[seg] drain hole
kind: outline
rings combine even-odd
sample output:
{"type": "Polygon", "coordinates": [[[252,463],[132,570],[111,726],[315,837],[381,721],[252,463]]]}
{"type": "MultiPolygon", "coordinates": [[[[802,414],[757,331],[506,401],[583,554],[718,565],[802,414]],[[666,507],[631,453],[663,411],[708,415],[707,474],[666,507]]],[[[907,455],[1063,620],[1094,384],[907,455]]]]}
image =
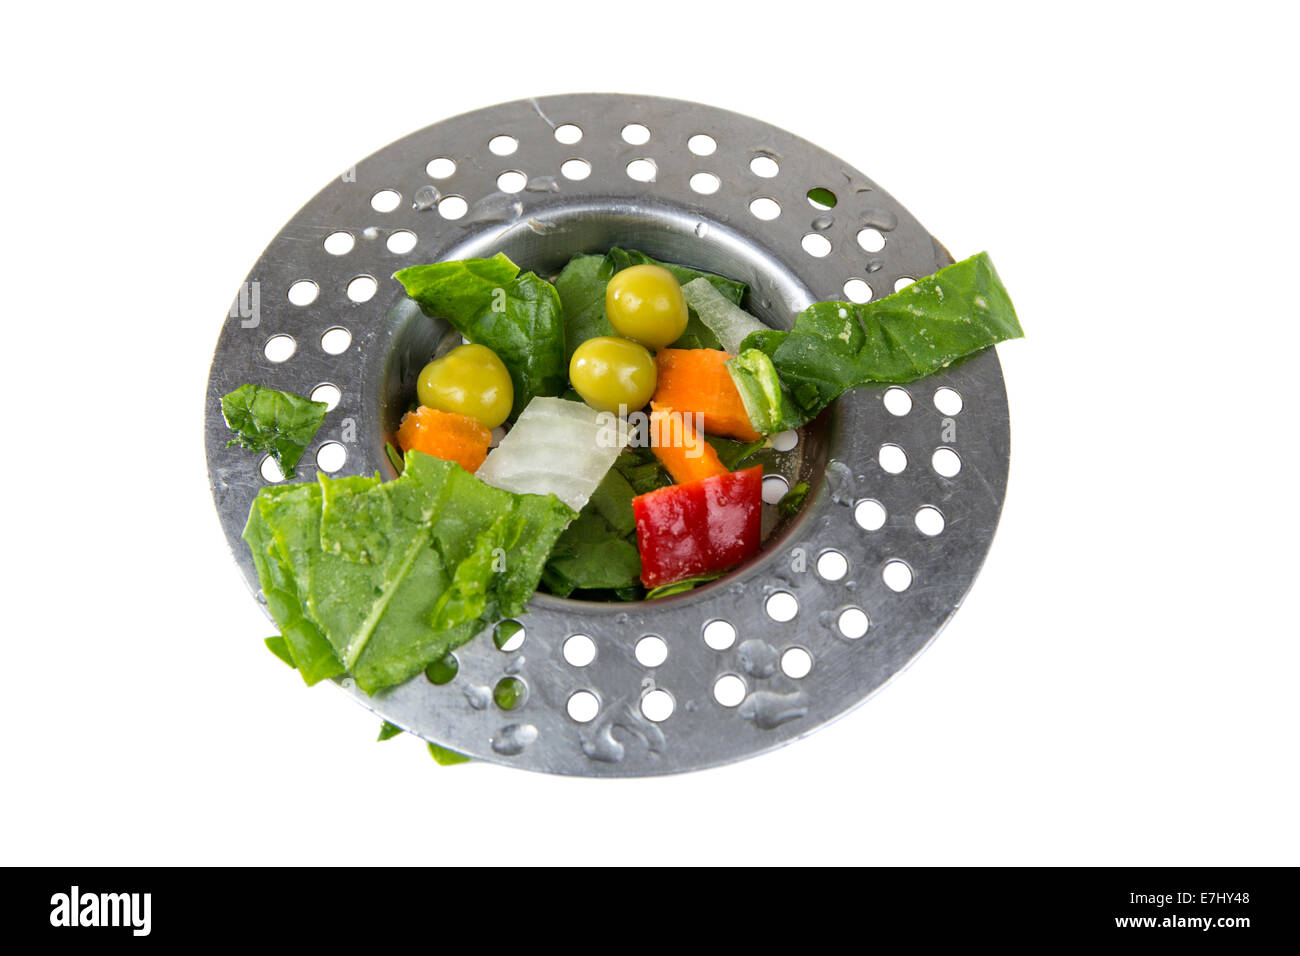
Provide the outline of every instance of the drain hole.
{"type": "Polygon", "coordinates": [[[313,401],[327,403],[327,411],[331,411],[336,408],[341,398],[341,391],[337,386],[327,383],[322,383],[312,390],[309,397],[313,401]]]}
{"type": "Polygon", "coordinates": [[[789,490],[788,480],[779,475],[770,475],[763,478],[761,489],[762,500],[766,503],[772,505],[778,504],[787,494],[789,490]]]}
{"type": "Polygon", "coordinates": [[[801,244],[805,252],[814,257],[821,258],[830,254],[832,247],[831,242],[823,235],[816,233],[810,233],[803,236],[801,244]]]}
{"type": "Polygon", "coordinates": [[[555,138],[559,143],[567,145],[575,144],[581,140],[583,135],[582,129],[578,126],[574,124],[563,124],[555,128],[554,133],[555,138]]]}
{"type": "Polygon", "coordinates": [[[707,195],[717,192],[721,183],[719,177],[710,172],[701,172],[693,175],[690,179],[690,185],[693,191],[707,195]]]}
{"type": "Polygon", "coordinates": [[[416,235],[408,230],[399,230],[392,233],[385,242],[389,252],[399,255],[405,255],[413,250],[417,241],[416,235]]]}
{"type": "Polygon", "coordinates": [[[657,636],[650,635],[642,638],[635,647],[635,655],[638,662],[643,666],[649,668],[658,667],[666,661],[668,654],[668,648],[663,639],[657,636]]]}
{"type": "Polygon", "coordinates": [[[660,689],[654,689],[645,694],[641,699],[641,711],[646,718],[654,722],[661,722],[667,720],[675,710],[675,703],[672,697],[667,691],[660,689]]]}
{"type": "Polygon", "coordinates": [[[278,364],[286,361],[296,352],[296,341],[289,335],[279,334],[269,338],[264,345],[264,355],[270,361],[278,364]]]}
{"type": "Polygon", "coordinates": [[[744,680],[735,675],[727,674],[721,676],[714,682],[713,695],[716,701],[723,706],[731,708],[738,706],[744,699],[746,695],[746,686],[744,680]]]}
{"type": "Polygon", "coordinates": [[[458,659],[452,654],[448,652],[444,657],[428,666],[425,671],[426,678],[435,685],[444,685],[451,682],[457,675],[459,668],[458,659]]]}
{"type": "Polygon", "coordinates": [[[427,174],[432,178],[437,179],[444,179],[449,177],[455,173],[457,167],[455,162],[449,158],[443,157],[439,157],[432,160],[427,164],[426,169],[427,174]]]}
{"type": "Polygon", "coordinates": [[[962,464],[960,458],[956,452],[949,448],[938,448],[932,456],[932,466],[937,474],[946,478],[953,478],[960,472],[962,464]]]}
{"type": "Polygon", "coordinates": [[[860,639],[866,634],[869,628],[869,620],[865,612],[861,608],[851,607],[842,611],[837,620],[837,626],[841,635],[852,640],[860,639]]]}
{"type": "Polygon", "coordinates": [[[856,504],[854,511],[854,517],[857,524],[863,529],[869,531],[876,531],[884,525],[886,518],[886,510],[878,501],[871,499],[864,499],[856,504]]]}
{"type": "Polygon", "coordinates": [[[629,177],[639,182],[652,182],[656,179],[657,168],[653,160],[647,159],[636,159],[627,164],[626,171],[629,177]]]}
{"type": "Polygon", "coordinates": [[[936,390],[934,397],[934,406],[945,416],[955,416],[961,412],[964,406],[962,397],[956,390],[946,387],[942,387],[936,390]]]}
{"type": "Polygon", "coordinates": [[[523,701],[526,695],[526,685],[517,677],[510,676],[501,679],[495,686],[493,692],[493,698],[498,707],[506,712],[516,709],[523,701]]]}
{"type": "Polygon", "coordinates": [[[316,454],[316,460],[317,466],[321,471],[332,474],[340,470],[345,464],[347,457],[347,452],[344,446],[338,442],[330,441],[321,445],[316,454]]]}
{"type": "Polygon", "coordinates": [[[810,204],[814,209],[823,210],[828,210],[835,207],[837,203],[837,199],[835,195],[831,190],[824,187],[812,187],[807,194],[807,198],[810,204]]]}
{"type": "Polygon", "coordinates": [[[874,228],[864,228],[857,233],[857,241],[863,250],[869,252],[877,252],[883,249],[886,241],[884,235],[878,230],[874,228]]]}
{"type": "Polygon", "coordinates": [[[368,275],[358,275],[348,282],[346,292],[347,296],[352,302],[363,303],[368,301],[376,294],[378,287],[377,280],[368,275]]]}
{"type": "Polygon", "coordinates": [[[518,149],[518,141],[512,136],[502,134],[494,137],[489,141],[488,146],[490,152],[498,156],[507,156],[512,154],[518,149]]]}
{"type": "Polygon", "coordinates": [[[779,217],[782,208],[775,200],[765,197],[761,197],[752,201],[749,207],[752,214],[761,220],[770,221],[779,217]]]}
{"type": "Polygon", "coordinates": [[[505,620],[496,625],[493,635],[494,642],[498,649],[507,653],[516,651],[523,646],[526,636],[526,632],[524,626],[516,620],[505,620]]]}
{"type": "Polygon", "coordinates": [[[901,417],[907,415],[912,407],[912,400],[907,390],[897,387],[891,387],[884,392],[883,403],[886,409],[893,415],[901,417]]]}
{"type": "Polygon", "coordinates": [[[843,290],[846,297],[849,301],[859,304],[863,304],[871,300],[873,292],[870,286],[866,281],[859,278],[851,278],[844,283],[843,290]]]}
{"type": "Polygon", "coordinates": [[[711,155],[716,151],[717,145],[716,141],[710,136],[706,134],[697,134],[690,137],[687,144],[691,153],[698,156],[707,156],[711,155]]]}
{"type": "Polygon", "coordinates": [[[595,659],[596,653],[596,647],[594,641],[586,635],[576,634],[568,638],[563,646],[563,655],[566,662],[575,667],[585,667],[595,659]]]}
{"type": "Polygon", "coordinates": [[[792,593],[779,591],[770,595],[765,602],[765,610],[770,618],[779,623],[784,623],[792,620],[798,615],[799,603],[792,593]]]}
{"type": "Polygon", "coordinates": [[[932,506],[924,506],[915,513],[915,523],[918,529],[924,534],[931,537],[939,535],[944,530],[945,520],[941,512],[932,506]]]}
{"type": "Polygon", "coordinates": [[[885,565],[882,571],[882,577],[887,587],[896,592],[902,592],[908,589],[913,581],[913,574],[911,568],[904,562],[900,560],[892,560],[885,565]]]}
{"type": "Polygon", "coordinates": [[[777,176],[779,172],[779,165],[776,160],[771,157],[761,155],[753,158],[750,163],[750,169],[756,175],[763,178],[772,178],[777,176]]]}
{"type": "Polygon", "coordinates": [[[880,467],[889,474],[900,474],[907,468],[907,455],[900,446],[893,444],[883,444],[880,448],[878,456],[880,467]]]}
{"type": "Polygon", "coordinates": [[[599,699],[591,691],[580,690],[571,695],[568,699],[566,709],[570,718],[579,723],[588,723],[596,717],[599,711],[599,699]]]}
{"type": "Polygon", "coordinates": [[[727,650],[734,644],[736,637],[736,630],[729,622],[722,620],[714,620],[707,623],[703,629],[703,638],[706,645],[712,649],[719,651],[727,650]]]}
{"type": "Polygon", "coordinates": [[[841,580],[847,575],[849,566],[848,561],[844,554],[836,550],[830,549],[822,553],[818,558],[816,568],[818,575],[825,580],[833,582],[841,580]]]}
{"type": "Polygon", "coordinates": [[[319,293],[319,288],[316,283],[310,280],[297,280],[289,287],[287,295],[290,302],[297,306],[306,306],[315,301],[319,293]]]}
{"type": "Polygon", "coordinates": [[[382,189],[371,196],[370,204],[375,211],[383,213],[392,212],[399,204],[401,200],[400,193],[392,189],[382,189]]]}
{"type": "Polygon", "coordinates": [[[894,286],[895,293],[896,292],[900,291],[916,281],[913,277],[907,276],[901,276],[895,281],[894,286]]]}
{"type": "Polygon", "coordinates": [[[448,196],[439,201],[437,208],[440,216],[448,220],[457,220],[463,217],[468,211],[468,203],[464,198],[457,196],[448,196]]]}
{"type": "Polygon", "coordinates": [[[336,355],[342,354],[350,347],[352,339],[350,331],[341,327],[334,327],[323,333],[320,340],[322,349],[328,354],[336,355]]]}
{"type": "Polygon", "coordinates": [[[651,135],[649,130],[645,125],[633,123],[624,126],[621,132],[622,139],[627,143],[631,145],[642,145],[649,141],[651,135]]]}
{"type": "Polygon", "coordinates": [[[577,181],[585,179],[591,174],[591,166],[586,160],[576,158],[565,161],[561,166],[561,172],[566,178],[577,181]]]}
{"type": "Polygon", "coordinates": [[[779,452],[787,452],[792,450],[798,445],[799,439],[798,432],[794,430],[787,430],[771,436],[770,440],[772,445],[773,449],[779,452]]]}
{"type": "Polygon", "coordinates": [[[527,184],[527,177],[523,172],[515,170],[511,170],[502,173],[497,179],[497,186],[500,191],[507,193],[517,193],[524,189],[527,184]]]}
{"type": "Polygon", "coordinates": [[[351,233],[344,231],[336,231],[326,236],[323,242],[323,247],[327,253],[338,256],[349,253],[355,247],[355,238],[351,233]]]}
{"type": "Polygon", "coordinates": [[[803,679],[812,669],[813,661],[809,652],[802,648],[795,647],[788,649],[781,657],[781,669],[789,677],[793,679],[803,679]]]}
{"type": "Polygon", "coordinates": [[[283,481],[285,477],[278,464],[272,457],[267,456],[260,462],[259,471],[263,479],[270,483],[277,483],[283,481]]]}

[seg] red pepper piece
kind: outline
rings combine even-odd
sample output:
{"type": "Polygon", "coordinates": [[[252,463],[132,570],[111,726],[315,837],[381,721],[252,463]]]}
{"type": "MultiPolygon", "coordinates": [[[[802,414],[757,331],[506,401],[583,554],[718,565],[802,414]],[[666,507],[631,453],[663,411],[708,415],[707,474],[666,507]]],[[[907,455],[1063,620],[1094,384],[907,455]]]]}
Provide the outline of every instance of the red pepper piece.
{"type": "Polygon", "coordinates": [[[762,466],[666,487],[633,498],[633,504],[642,569],[641,580],[650,589],[688,578],[720,572],[744,561],[759,551],[761,530],[762,466]]]}

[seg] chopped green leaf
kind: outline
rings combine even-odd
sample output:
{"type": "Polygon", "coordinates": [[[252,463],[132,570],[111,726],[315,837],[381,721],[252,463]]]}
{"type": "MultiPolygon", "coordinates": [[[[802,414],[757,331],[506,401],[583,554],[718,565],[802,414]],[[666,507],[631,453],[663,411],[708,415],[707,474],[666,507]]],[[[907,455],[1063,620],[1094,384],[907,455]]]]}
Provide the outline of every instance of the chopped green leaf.
{"type": "Polygon", "coordinates": [[[763,438],[747,443],[712,435],[705,435],[705,439],[714,449],[721,463],[730,471],[739,470],[741,465],[746,462],[767,446],[767,440],[763,438]]]}
{"type": "Polygon", "coordinates": [[[293,477],[295,467],[319,428],[328,410],[328,405],[292,393],[246,383],[221,398],[223,416],[228,426],[236,435],[227,444],[270,454],[286,477],[293,477]]]}
{"type": "Polygon", "coordinates": [[[277,635],[265,639],[264,643],[269,650],[291,668],[296,668],[296,664],[290,651],[288,645],[283,636],[277,635]]]}
{"type": "Polygon", "coordinates": [[[686,592],[691,590],[700,585],[717,579],[726,572],[718,572],[712,574],[680,580],[651,589],[646,595],[647,601],[686,592]]]}
{"type": "Polygon", "coordinates": [[[385,721],[382,725],[377,738],[377,742],[385,741],[400,735],[405,732],[403,729],[389,722],[385,721]]]}
{"type": "Polygon", "coordinates": [[[792,407],[805,422],[849,388],[870,383],[902,383],[916,380],[996,343],[1023,335],[1013,305],[987,254],[981,253],[928,276],[883,299],[863,304],[828,302],[813,304],[796,318],[793,331],[767,330],[753,333],[744,341],[742,354],[728,364],[757,431],[770,431],[774,422],[787,421],[792,407]]]}
{"type": "Polygon", "coordinates": [[[442,766],[446,766],[470,762],[471,758],[463,754],[458,753],[430,742],[427,746],[430,754],[436,763],[442,766]]]}
{"type": "Polygon", "coordinates": [[[573,512],[552,496],[519,495],[487,486],[455,464],[412,451],[401,477],[388,483],[374,478],[320,478],[319,483],[265,488],[255,500],[246,534],[267,600],[305,679],[338,674],[344,665],[367,694],[404,681],[479,633],[491,620],[520,613],[538,585],[546,557],[573,512]],[[296,640],[311,641],[309,649],[323,659],[309,673],[296,640]]]}
{"type": "Polygon", "coordinates": [[[530,272],[520,274],[517,266],[502,253],[490,259],[472,259],[413,266],[399,271],[393,275],[427,314],[446,319],[471,342],[489,347],[503,361],[511,377],[515,395],[511,418],[518,416],[534,396],[557,396],[567,386],[567,360],[560,298],[554,286],[530,272]]]}

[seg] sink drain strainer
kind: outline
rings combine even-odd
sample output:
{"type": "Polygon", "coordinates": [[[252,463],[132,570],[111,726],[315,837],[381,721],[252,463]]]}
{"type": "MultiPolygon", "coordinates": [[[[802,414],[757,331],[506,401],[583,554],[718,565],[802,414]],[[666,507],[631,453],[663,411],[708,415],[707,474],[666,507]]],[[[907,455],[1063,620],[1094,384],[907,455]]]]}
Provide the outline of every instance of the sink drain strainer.
{"type": "MultiPolygon", "coordinates": [[[[813,300],[878,298],[951,262],[947,253],[902,206],[855,169],[802,139],[742,115],[687,102],[624,95],[570,95],[507,103],[446,120],[403,138],[342,173],[294,216],[257,261],[224,322],[207,386],[206,444],[212,489],[227,538],[251,589],[260,593],[251,557],[240,536],[252,499],[274,467],[239,448],[228,448],[219,397],[247,381],[337,402],[298,470],[395,476],[383,449],[413,393],[415,376],[447,329],[422,316],[390,275],[407,264],[505,252],[526,269],[553,274],[574,254],[623,246],[749,282],[749,309],[779,328],[813,300]]],[[[422,737],[475,757],[534,770],[583,775],[624,776],[678,772],[738,760],[800,737],[858,705],[910,662],[937,634],[964,598],[991,544],[1005,491],[1009,450],[1006,398],[998,359],[992,349],[906,388],[857,389],[840,398],[802,437],[802,470],[813,486],[801,515],[774,535],[759,558],[715,584],[675,597],[637,604],[596,604],[536,595],[509,641],[488,632],[456,651],[458,673],[441,685],[422,676],[371,699],[345,679],[340,684],[380,716],[422,737]]]]}

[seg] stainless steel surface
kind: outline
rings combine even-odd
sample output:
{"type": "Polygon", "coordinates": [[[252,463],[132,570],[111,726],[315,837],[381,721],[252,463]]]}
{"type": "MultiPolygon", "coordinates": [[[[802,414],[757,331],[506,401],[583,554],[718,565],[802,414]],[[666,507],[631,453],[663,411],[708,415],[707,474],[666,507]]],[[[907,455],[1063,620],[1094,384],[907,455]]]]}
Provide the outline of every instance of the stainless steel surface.
{"type": "MultiPolygon", "coordinates": [[[[258,260],[222,329],[207,388],[206,442],[213,495],[230,545],[251,589],[258,595],[256,576],[239,534],[262,479],[257,455],[227,446],[218,398],[246,381],[306,394],[326,382],[343,392],[315,443],[339,442],[348,452],[341,474],[394,473],[382,450],[413,392],[414,377],[444,331],[406,300],[390,273],[407,264],[504,252],[527,269],[554,273],[574,254],[620,245],[728,275],[751,285],[749,307],[771,325],[785,328],[808,302],[845,298],[845,280],[864,279],[879,299],[901,278],[926,275],[952,260],[899,203],[852,167],[801,138],[744,116],[688,102],[624,95],[567,95],[503,104],[436,123],[381,150],[331,182],[289,222],[258,260]],[[274,335],[292,335],[297,351],[281,364],[266,359],[264,345],[274,335]],[[332,327],[349,329],[352,343],[338,356],[323,350],[320,336],[332,327]],[[374,277],[379,291],[365,303],[350,300],[347,286],[358,275],[374,277]],[[299,279],[316,282],[320,294],[306,307],[292,304],[287,291],[299,279]],[[327,235],[350,233],[355,246],[341,256],[325,251],[327,235]],[[418,238],[409,253],[390,252],[389,237],[405,229],[418,238]],[[778,202],[781,214],[767,221],[750,212],[756,198],[778,202]],[[655,164],[652,182],[631,178],[628,164],[647,158],[655,164]],[[869,227],[885,238],[883,249],[868,253],[856,237],[869,227]],[[455,173],[435,180],[425,166],[439,157],[455,161],[455,173]],[[834,192],[834,208],[817,208],[806,195],[815,186],[834,192]],[[518,192],[502,192],[497,177],[516,170],[527,184],[518,192]],[[802,244],[810,234],[830,241],[829,255],[813,256],[802,244]],[[697,156],[687,145],[699,133],[713,138],[715,152],[697,156]],[[628,123],[649,129],[649,141],[634,146],[623,137],[628,123]],[[717,191],[702,194],[691,186],[698,172],[717,177],[717,191]],[[591,174],[577,181],[561,172],[575,158],[587,163],[591,174]],[[582,129],[577,143],[560,143],[556,129],[570,123],[582,129]],[[498,156],[488,144],[500,135],[514,138],[514,152],[498,156]],[[444,218],[454,196],[469,206],[462,219],[444,218]],[[400,197],[391,212],[373,198],[387,189],[400,197]]],[[[422,677],[370,699],[345,679],[339,683],[376,713],[414,733],[474,757],[533,770],[597,776],[631,776],[692,770],[751,756],[804,735],[862,703],[930,643],[966,595],[992,541],[1005,490],[1010,449],[1006,398],[997,354],[992,350],[906,388],[912,409],[899,417],[885,408],[883,389],[860,388],[839,399],[804,435],[803,465],[814,486],[801,517],[775,535],[759,558],[713,585],[652,603],[604,605],[537,595],[530,606],[522,648],[503,653],[486,634],[455,652],[461,668],[453,682],[437,687],[422,677]],[[524,703],[507,713],[492,704],[491,687],[510,674],[527,687],[524,703]],[[593,639],[597,657],[585,667],[566,663],[563,646],[576,633],[593,639]],[[600,699],[597,717],[581,724],[566,712],[569,696],[585,689],[600,699]],[[658,667],[639,663],[634,648],[645,635],[661,636],[669,651],[658,667]],[[799,601],[794,620],[778,624],[766,611],[768,597],[783,590],[799,601]],[[714,683],[729,674],[744,681],[744,701],[727,707],[715,700],[714,683]],[[871,622],[865,636],[850,640],[838,628],[841,611],[862,608],[871,622]],[[720,619],[738,632],[730,648],[717,651],[704,641],[703,628],[720,619]],[[885,507],[884,526],[867,531],[854,520],[858,504],[870,500],[885,507]],[[846,557],[848,573],[833,582],[818,574],[819,557],[830,549],[846,557]],[[961,472],[947,479],[933,469],[930,456],[942,446],[959,453],[961,472]],[[791,647],[811,655],[811,671],[799,679],[783,673],[782,655],[791,647]],[[932,537],[917,529],[915,513],[928,504],[943,514],[945,529],[932,537]],[[912,585],[899,593],[885,584],[884,569],[893,561],[911,568],[912,585]],[[907,468],[892,475],[877,460],[885,443],[905,451],[907,468]],[[962,410],[945,417],[933,400],[940,387],[960,393],[962,410]],[[659,723],[643,714],[659,695],[665,690],[675,706],[659,723]]],[[[311,477],[314,446],[299,465],[299,481],[311,477]]]]}

